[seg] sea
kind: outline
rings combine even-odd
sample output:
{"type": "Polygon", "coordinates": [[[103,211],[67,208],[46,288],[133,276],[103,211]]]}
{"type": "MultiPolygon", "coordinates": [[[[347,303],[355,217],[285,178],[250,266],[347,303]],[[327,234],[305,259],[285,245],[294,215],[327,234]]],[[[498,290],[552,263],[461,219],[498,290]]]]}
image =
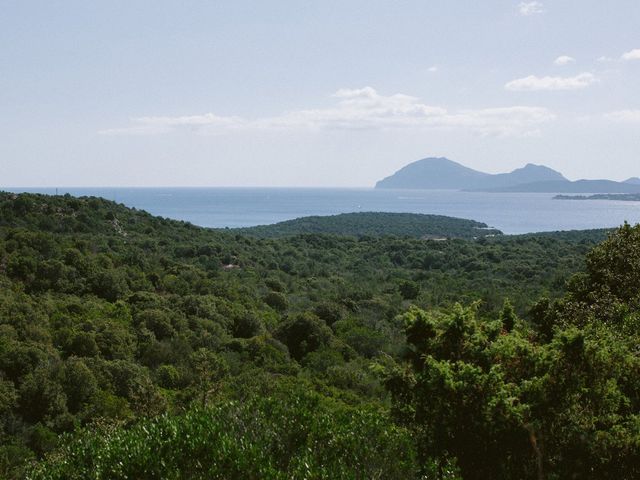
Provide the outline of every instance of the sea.
{"type": "Polygon", "coordinates": [[[229,228],[271,224],[286,220],[313,215],[332,215],[351,212],[404,212],[443,215],[480,221],[507,234],[519,234],[549,231],[590,229],[616,227],[625,222],[640,223],[640,202],[601,200],[553,200],[554,193],[493,193],[440,190],[379,190],[371,188],[217,188],[0,188],[5,191],[53,194],[70,194],[74,196],[98,196],[163,217],[187,221],[203,227],[229,228]]]}

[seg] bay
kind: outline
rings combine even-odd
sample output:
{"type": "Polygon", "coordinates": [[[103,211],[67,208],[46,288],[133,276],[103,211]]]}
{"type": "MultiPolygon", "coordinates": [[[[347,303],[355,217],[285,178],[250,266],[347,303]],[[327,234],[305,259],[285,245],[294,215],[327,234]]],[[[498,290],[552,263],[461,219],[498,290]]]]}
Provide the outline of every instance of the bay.
{"type": "MultiPolygon", "coordinates": [[[[205,227],[228,228],[269,224],[309,215],[332,215],[340,213],[374,211],[436,214],[471,219],[483,222],[508,234],[615,227],[626,221],[633,223],[640,223],[640,202],[616,201],[553,200],[554,193],[496,193],[431,190],[377,190],[370,188],[58,188],[57,193],[78,196],[98,196],[163,217],[187,221],[205,227]]],[[[2,188],[7,191],[55,194],[55,188],[2,188]]]]}

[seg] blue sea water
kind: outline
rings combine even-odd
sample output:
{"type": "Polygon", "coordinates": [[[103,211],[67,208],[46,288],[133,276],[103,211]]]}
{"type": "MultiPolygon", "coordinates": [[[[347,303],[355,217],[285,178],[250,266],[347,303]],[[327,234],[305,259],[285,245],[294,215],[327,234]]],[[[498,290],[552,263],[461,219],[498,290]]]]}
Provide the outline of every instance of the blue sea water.
{"type": "MultiPolygon", "coordinates": [[[[640,223],[640,202],[608,201],[552,200],[553,194],[543,193],[493,193],[423,190],[390,190],[329,188],[60,188],[58,194],[70,193],[75,196],[93,195],[102,197],[164,217],[183,220],[205,227],[240,227],[268,224],[309,215],[330,215],[349,212],[368,211],[403,212],[437,214],[477,220],[510,234],[550,231],[615,227],[626,221],[640,223]]],[[[15,192],[25,191],[52,194],[57,191],[52,188],[3,188],[15,192]]]]}

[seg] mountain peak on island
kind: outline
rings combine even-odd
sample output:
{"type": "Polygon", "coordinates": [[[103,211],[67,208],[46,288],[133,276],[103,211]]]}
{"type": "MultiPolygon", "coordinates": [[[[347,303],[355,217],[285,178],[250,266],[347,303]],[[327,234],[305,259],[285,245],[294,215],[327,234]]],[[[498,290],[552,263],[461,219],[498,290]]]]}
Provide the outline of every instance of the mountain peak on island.
{"type": "Polygon", "coordinates": [[[375,187],[379,189],[436,189],[496,192],[595,193],[640,193],[640,178],[633,177],[623,182],[607,180],[586,180],[570,181],[560,173],[546,166],[529,163],[508,173],[491,174],[475,170],[443,157],[427,158],[408,164],[392,175],[378,182],[375,187]]]}
{"type": "Polygon", "coordinates": [[[510,173],[513,173],[522,171],[525,172],[538,172],[542,173],[543,172],[552,176],[562,178],[566,178],[562,174],[546,166],[531,163],[527,163],[524,167],[517,168],[510,173]]]}
{"type": "Polygon", "coordinates": [[[518,183],[527,183],[541,181],[567,181],[567,179],[560,173],[546,166],[527,163],[524,167],[518,168],[507,174],[498,174],[493,177],[501,177],[508,178],[507,183],[511,183],[511,180],[518,183]]]}
{"type": "Polygon", "coordinates": [[[402,168],[392,175],[378,182],[375,188],[422,189],[458,189],[458,190],[508,187],[519,184],[546,181],[568,181],[560,173],[548,167],[530,163],[509,173],[491,174],[475,170],[443,157],[429,157],[414,162],[402,168]]]}
{"type": "Polygon", "coordinates": [[[443,157],[429,157],[417,161],[405,166],[392,175],[378,182],[376,188],[424,189],[453,189],[468,188],[479,183],[480,179],[490,175],[477,171],[443,157]]]}

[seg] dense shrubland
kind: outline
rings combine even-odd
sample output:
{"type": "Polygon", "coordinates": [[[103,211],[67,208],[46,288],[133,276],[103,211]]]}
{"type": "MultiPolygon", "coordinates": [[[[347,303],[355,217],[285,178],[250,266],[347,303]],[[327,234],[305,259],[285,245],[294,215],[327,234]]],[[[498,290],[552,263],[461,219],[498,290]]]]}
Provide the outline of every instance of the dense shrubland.
{"type": "Polygon", "coordinates": [[[572,278],[565,296],[554,301],[543,299],[533,308],[530,323],[518,318],[508,302],[495,320],[479,320],[475,305],[465,308],[458,305],[449,313],[428,312],[413,306],[403,315],[409,347],[403,361],[381,367],[394,398],[394,407],[398,420],[414,432],[421,457],[445,465],[456,464],[464,479],[507,478],[571,478],[628,479],[640,477],[640,226],[625,225],[587,255],[587,269],[572,278]]]}
{"type": "Polygon", "coordinates": [[[81,432],[79,440],[63,446],[51,460],[36,467],[27,478],[68,480],[152,478],[173,479],[276,479],[307,478],[327,479],[344,478],[379,478],[403,480],[414,476],[416,466],[411,438],[405,429],[395,426],[382,409],[369,406],[354,408],[319,395],[303,385],[288,384],[268,392],[268,396],[254,396],[239,400],[219,399],[206,408],[196,407],[184,413],[160,416],[135,424],[130,429],[108,426],[81,432]]]}
{"type": "Polygon", "coordinates": [[[626,226],[591,251],[607,235],[602,231],[441,241],[395,236],[342,237],[323,233],[266,239],[198,228],[186,223],[162,219],[100,199],[0,194],[0,476],[39,478],[415,478],[582,478],[634,478],[640,450],[638,328],[640,297],[640,228],[626,226]]]}

